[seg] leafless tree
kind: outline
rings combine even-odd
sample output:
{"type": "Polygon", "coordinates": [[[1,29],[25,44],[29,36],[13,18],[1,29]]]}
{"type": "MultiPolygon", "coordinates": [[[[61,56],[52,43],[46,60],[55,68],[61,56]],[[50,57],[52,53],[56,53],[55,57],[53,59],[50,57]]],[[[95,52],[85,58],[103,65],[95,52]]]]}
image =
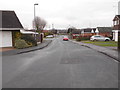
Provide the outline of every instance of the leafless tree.
{"type": "Polygon", "coordinates": [[[45,20],[37,16],[36,16],[34,20],[33,21],[33,28],[37,29],[38,31],[42,32],[42,31],[45,27],[47,23],[46,22],[45,20]]]}

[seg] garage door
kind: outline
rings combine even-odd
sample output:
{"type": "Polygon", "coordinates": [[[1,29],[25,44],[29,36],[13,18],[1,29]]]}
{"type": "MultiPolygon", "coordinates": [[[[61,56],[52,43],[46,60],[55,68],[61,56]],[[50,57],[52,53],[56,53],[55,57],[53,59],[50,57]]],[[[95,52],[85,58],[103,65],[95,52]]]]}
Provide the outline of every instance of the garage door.
{"type": "Polygon", "coordinates": [[[10,31],[0,31],[0,36],[2,36],[0,39],[1,45],[0,43],[0,47],[12,47],[12,32],[10,31]]]}

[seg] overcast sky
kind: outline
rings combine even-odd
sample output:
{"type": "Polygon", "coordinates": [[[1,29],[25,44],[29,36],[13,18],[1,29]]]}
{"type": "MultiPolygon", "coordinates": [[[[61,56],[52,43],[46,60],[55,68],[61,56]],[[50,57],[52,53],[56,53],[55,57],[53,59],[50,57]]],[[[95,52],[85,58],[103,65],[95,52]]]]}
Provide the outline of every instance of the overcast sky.
{"type": "Polygon", "coordinates": [[[112,20],[117,13],[118,15],[118,10],[117,5],[118,7],[118,1],[120,1],[120,0],[0,0],[0,9],[3,10],[14,10],[16,13],[24,28],[32,28],[32,21],[34,17],[34,3],[38,3],[40,5],[36,6],[36,16],[38,16],[45,19],[47,22],[47,28],[51,28],[52,24],[54,24],[54,27],[57,28],[68,28],[69,26],[73,26],[77,28],[86,28],[90,27],[107,26],[112,26],[112,20]]]}

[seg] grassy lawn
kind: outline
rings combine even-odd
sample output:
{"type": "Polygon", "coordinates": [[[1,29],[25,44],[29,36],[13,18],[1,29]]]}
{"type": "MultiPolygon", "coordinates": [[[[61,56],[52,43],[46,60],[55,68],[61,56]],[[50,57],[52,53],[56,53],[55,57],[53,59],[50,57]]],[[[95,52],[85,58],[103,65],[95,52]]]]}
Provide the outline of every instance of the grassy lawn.
{"type": "Polygon", "coordinates": [[[113,47],[117,47],[118,45],[118,43],[114,41],[106,41],[108,42],[102,41],[82,41],[80,42],[92,44],[100,46],[113,47]]]}

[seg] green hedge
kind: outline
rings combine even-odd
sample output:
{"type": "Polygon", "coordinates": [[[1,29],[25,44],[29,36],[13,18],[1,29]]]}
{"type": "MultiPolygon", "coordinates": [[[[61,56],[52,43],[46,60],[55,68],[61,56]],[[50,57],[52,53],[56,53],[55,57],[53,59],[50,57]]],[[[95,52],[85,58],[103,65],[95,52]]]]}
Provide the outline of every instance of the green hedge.
{"type": "Polygon", "coordinates": [[[82,38],[78,37],[77,36],[76,41],[81,41],[81,39],[82,38]]]}
{"type": "Polygon", "coordinates": [[[44,38],[45,37],[49,35],[53,35],[53,33],[49,32],[45,32],[44,34],[44,38]]]}
{"type": "Polygon", "coordinates": [[[15,48],[19,49],[28,48],[29,46],[25,41],[25,40],[20,39],[16,39],[15,42],[15,48]]]}
{"type": "Polygon", "coordinates": [[[77,36],[76,41],[79,41],[90,40],[90,37],[78,37],[77,36]]]}
{"type": "Polygon", "coordinates": [[[30,35],[23,35],[22,34],[21,39],[25,40],[28,45],[33,46],[37,46],[37,41],[34,39],[35,38],[30,35]]]}

